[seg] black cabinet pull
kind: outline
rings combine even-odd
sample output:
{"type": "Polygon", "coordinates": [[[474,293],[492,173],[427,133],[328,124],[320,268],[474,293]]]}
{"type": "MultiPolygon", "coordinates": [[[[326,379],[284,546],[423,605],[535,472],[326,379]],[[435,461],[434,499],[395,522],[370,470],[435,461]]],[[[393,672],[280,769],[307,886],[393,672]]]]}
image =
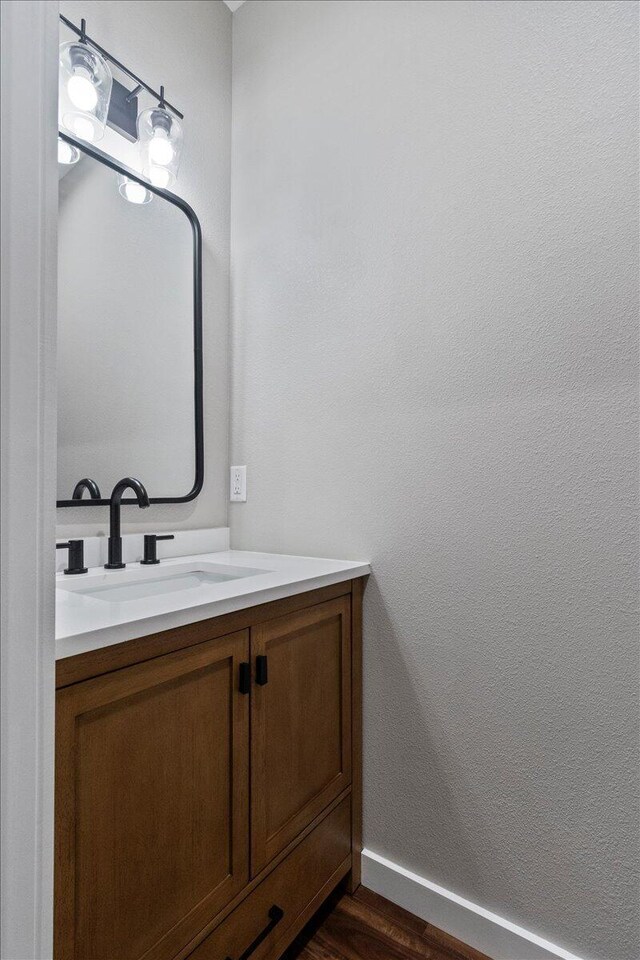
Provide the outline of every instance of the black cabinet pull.
{"type": "MultiPolygon", "coordinates": [[[[237,960],[246,960],[250,957],[276,926],[284,918],[284,911],[278,905],[274,905],[268,910],[269,923],[237,960]]],[[[226,960],[232,960],[232,957],[227,957],[226,960]]]]}
{"type": "Polygon", "coordinates": [[[268,680],[268,672],[267,655],[260,655],[256,657],[256,684],[262,686],[267,684],[268,680]]]}
{"type": "Polygon", "coordinates": [[[242,694],[249,694],[251,678],[250,673],[250,664],[247,662],[241,662],[239,668],[239,692],[242,694]]]}

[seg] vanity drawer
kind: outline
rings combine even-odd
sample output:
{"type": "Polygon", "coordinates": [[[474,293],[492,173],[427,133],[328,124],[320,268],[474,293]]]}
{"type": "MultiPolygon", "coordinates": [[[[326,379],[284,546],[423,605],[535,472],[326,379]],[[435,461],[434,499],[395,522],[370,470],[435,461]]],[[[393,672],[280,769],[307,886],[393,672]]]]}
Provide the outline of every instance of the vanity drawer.
{"type": "Polygon", "coordinates": [[[330,880],[338,882],[350,867],[351,825],[350,805],[351,797],[347,796],[289,855],[189,956],[188,960],[238,960],[245,956],[251,960],[277,960],[279,954],[298,931],[296,921],[305,909],[330,880]],[[255,942],[255,949],[246,953],[255,942]],[[264,932],[264,938],[257,942],[264,932]]]}

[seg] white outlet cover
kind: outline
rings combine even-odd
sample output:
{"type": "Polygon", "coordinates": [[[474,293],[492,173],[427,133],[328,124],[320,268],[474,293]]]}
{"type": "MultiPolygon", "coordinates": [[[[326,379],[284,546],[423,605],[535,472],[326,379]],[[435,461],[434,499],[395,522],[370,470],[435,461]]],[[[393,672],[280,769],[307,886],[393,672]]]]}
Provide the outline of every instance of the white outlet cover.
{"type": "Polygon", "coordinates": [[[246,466],[230,466],[230,501],[235,502],[246,502],[247,497],[246,492],[246,466]]]}

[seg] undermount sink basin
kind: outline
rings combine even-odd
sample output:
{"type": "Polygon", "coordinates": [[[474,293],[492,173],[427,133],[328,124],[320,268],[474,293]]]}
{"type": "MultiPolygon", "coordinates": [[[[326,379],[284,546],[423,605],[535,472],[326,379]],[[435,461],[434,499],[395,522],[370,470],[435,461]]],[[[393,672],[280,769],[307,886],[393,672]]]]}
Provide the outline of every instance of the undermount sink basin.
{"type": "Polygon", "coordinates": [[[212,585],[267,573],[267,570],[203,563],[187,563],[168,566],[164,569],[154,567],[148,570],[136,565],[121,571],[91,573],[86,576],[57,581],[57,588],[104,603],[121,603],[178,593],[194,598],[201,592],[212,585]]]}

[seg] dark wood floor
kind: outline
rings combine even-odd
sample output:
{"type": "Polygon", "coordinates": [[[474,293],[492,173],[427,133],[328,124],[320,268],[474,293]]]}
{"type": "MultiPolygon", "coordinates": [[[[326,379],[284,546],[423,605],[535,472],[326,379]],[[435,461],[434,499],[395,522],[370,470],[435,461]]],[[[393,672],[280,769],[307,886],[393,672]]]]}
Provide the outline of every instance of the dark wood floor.
{"type": "Polygon", "coordinates": [[[352,897],[338,890],[296,940],[281,960],[488,960],[490,959],[361,886],[352,897]]]}

